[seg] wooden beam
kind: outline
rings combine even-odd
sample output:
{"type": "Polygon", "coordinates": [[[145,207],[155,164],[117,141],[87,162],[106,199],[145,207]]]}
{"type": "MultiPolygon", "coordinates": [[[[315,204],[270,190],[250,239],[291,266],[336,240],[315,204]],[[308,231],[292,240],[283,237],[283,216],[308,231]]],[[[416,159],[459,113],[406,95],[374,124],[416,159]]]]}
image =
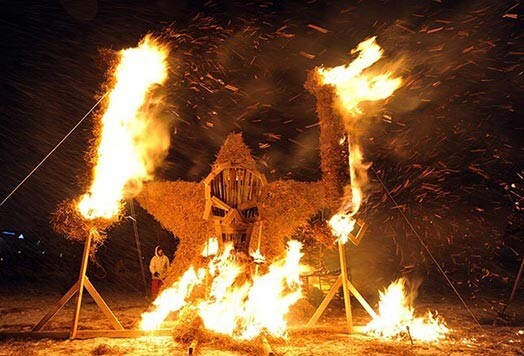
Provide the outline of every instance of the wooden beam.
{"type": "Polygon", "coordinates": [[[319,306],[313,315],[310,319],[307,324],[308,327],[313,326],[318,320],[336,293],[339,288],[341,287],[342,283],[342,278],[340,274],[337,279],[329,291],[325,298],[324,298],[319,306]]]}
{"type": "Polygon", "coordinates": [[[62,297],[48,312],[32,329],[33,332],[41,330],[45,326],[47,322],[55,316],[68,302],[77,292],[79,287],[79,281],[77,281],[62,297]]]}
{"type": "Polygon", "coordinates": [[[372,318],[374,319],[378,317],[376,313],[366,300],[364,298],[353,285],[348,279],[347,284],[348,288],[355,297],[372,318]]]}
{"type": "Polygon", "coordinates": [[[117,330],[124,330],[124,329],[116,317],[95,288],[90,281],[86,275],[85,280],[85,286],[87,290],[94,300],[98,306],[109,320],[112,326],[117,330]]]}
{"type": "MultiPolygon", "coordinates": [[[[77,330],[76,339],[86,339],[102,337],[113,338],[137,338],[145,336],[160,337],[165,337],[172,336],[172,329],[159,329],[147,331],[141,330],[127,330],[77,330]]],[[[41,339],[45,338],[56,339],[68,339],[70,335],[70,331],[64,330],[57,331],[46,331],[12,332],[0,332],[0,339],[41,339]]]]}
{"type": "Polygon", "coordinates": [[[231,206],[230,206],[219,198],[215,196],[214,195],[211,199],[212,205],[224,210],[227,212],[228,211],[231,209],[231,206]]]}

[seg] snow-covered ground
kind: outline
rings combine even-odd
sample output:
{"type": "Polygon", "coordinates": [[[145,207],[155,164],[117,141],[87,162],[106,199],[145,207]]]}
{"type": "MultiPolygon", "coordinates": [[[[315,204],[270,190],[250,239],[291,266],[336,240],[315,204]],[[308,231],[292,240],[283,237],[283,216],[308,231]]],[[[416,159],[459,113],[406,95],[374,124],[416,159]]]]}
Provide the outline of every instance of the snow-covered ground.
{"type": "MultiPolygon", "coordinates": [[[[511,326],[502,324],[502,319],[498,320],[498,326],[492,324],[497,315],[496,311],[490,310],[489,303],[480,301],[472,308],[484,325],[480,328],[474,324],[462,306],[454,300],[445,300],[434,298],[436,300],[417,304],[417,310],[422,312],[428,309],[439,311],[453,330],[448,339],[438,344],[416,343],[412,346],[408,340],[392,341],[379,340],[363,335],[344,335],[344,311],[336,305],[330,308],[322,319],[320,327],[309,331],[300,327],[304,322],[304,317],[295,317],[295,327],[290,333],[288,340],[279,342],[271,341],[272,346],[277,355],[393,355],[431,355],[435,354],[458,355],[522,355],[524,347],[523,302],[518,300],[507,310],[518,321],[511,326]]],[[[143,337],[134,339],[117,339],[101,338],[85,340],[10,340],[0,339],[0,355],[187,355],[187,346],[176,343],[171,337],[143,337]]],[[[41,294],[17,292],[16,295],[0,294],[0,331],[16,331],[29,330],[61,296],[57,294],[41,294]]],[[[125,328],[135,328],[140,315],[149,305],[148,301],[134,294],[111,292],[102,294],[125,328]]],[[[80,327],[84,329],[110,329],[110,325],[93,301],[87,297],[82,309],[80,327]]],[[[70,302],[45,328],[50,330],[66,329],[70,326],[74,302],[70,302]]],[[[201,344],[197,350],[200,355],[240,355],[246,352],[221,349],[220,345],[212,344],[201,344]]],[[[354,306],[354,324],[364,325],[370,319],[360,307],[354,306]]]]}

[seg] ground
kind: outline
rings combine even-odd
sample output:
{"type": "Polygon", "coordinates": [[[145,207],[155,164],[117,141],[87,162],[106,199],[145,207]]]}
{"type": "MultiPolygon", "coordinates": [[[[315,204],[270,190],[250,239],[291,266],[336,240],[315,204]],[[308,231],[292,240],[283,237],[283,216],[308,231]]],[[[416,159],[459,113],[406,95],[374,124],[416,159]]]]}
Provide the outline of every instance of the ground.
{"type": "MultiPolygon", "coordinates": [[[[503,323],[487,300],[471,301],[473,311],[482,323],[482,328],[475,324],[460,303],[451,298],[435,297],[426,297],[424,301],[420,298],[416,306],[417,311],[438,310],[453,330],[448,339],[437,344],[430,344],[417,342],[412,346],[408,340],[380,340],[361,334],[348,335],[344,333],[344,311],[336,304],[326,312],[318,328],[306,330],[296,321],[286,341],[271,341],[273,349],[277,355],[374,355],[432,355],[436,354],[457,355],[524,355],[524,325],[522,321],[524,313],[522,299],[518,300],[507,311],[513,318],[513,323],[503,323]]],[[[187,346],[178,344],[170,337],[162,337],[150,338],[144,337],[136,339],[117,339],[101,338],[86,340],[0,340],[0,355],[147,355],[187,355],[187,346]]],[[[16,331],[29,330],[59,298],[60,294],[40,294],[33,291],[0,294],[0,331],[16,331]]],[[[140,315],[149,304],[145,298],[132,294],[121,292],[101,292],[126,329],[134,327],[140,315]]],[[[92,329],[110,329],[109,324],[91,299],[87,298],[82,310],[80,324],[81,328],[92,329]]],[[[70,325],[73,309],[72,305],[68,305],[46,328],[51,329],[67,329],[70,325]]],[[[198,349],[198,355],[241,355],[247,352],[224,350],[218,345],[201,344],[198,349]]],[[[354,304],[354,316],[355,324],[363,326],[369,319],[364,310],[354,304]]]]}

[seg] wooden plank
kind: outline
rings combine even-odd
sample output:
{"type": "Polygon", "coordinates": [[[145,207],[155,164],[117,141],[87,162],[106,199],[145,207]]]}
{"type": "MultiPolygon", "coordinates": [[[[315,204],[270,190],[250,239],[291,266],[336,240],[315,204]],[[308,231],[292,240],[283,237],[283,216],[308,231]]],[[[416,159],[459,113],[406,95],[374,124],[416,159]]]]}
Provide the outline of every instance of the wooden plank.
{"type": "MultiPolygon", "coordinates": [[[[113,338],[136,338],[146,336],[161,337],[172,336],[172,329],[159,329],[147,331],[141,330],[127,330],[77,330],[76,339],[86,339],[102,337],[113,338]]],[[[47,331],[13,332],[0,332],[0,339],[41,339],[45,338],[56,339],[68,339],[70,335],[70,331],[64,330],[60,330],[56,331],[47,331]]]]}
{"type": "Polygon", "coordinates": [[[90,294],[98,306],[109,320],[112,326],[117,330],[122,330],[124,329],[116,317],[95,288],[90,281],[86,275],[85,280],[85,286],[87,290],[90,294]]]}
{"type": "Polygon", "coordinates": [[[68,302],[77,292],[79,287],[79,281],[77,281],[61,298],[36,325],[32,329],[33,332],[41,330],[49,320],[53,318],[68,302]]]}
{"type": "Polygon", "coordinates": [[[232,207],[218,197],[214,196],[211,199],[213,205],[228,212],[232,207]]]}
{"type": "Polygon", "coordinates": [[[49,331],[34,331],[20,332],[22,331],[14,332],[0,332],[0,340],[11,339],[42,339],[46,338],[55,339],[68,339],[70,335],[70,331],[65,330],[59,331],[49,331]]]}

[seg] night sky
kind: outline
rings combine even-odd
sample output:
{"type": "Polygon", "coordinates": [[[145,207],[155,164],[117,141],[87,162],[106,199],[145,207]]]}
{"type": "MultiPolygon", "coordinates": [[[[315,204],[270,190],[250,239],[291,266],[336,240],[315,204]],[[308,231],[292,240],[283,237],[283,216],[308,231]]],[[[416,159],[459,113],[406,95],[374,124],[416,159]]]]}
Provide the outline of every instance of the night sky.
{"type": "MultiPolygon", "coordinates": [[[[477,290],[484,279],[507,284],[522,257],[524,174],[523,162],[524,56],[521,7],[518,1],[347,1],[232,2],[210,1],[53,1],[37,2],[4,0],[2,15],[2,92],[0,146],[0,199],[4,198],[94,104],[106,80],[115,51],[136,45],[145,34],[154,33],[172,44],[170,82],[165,86],[169,107],[165,114],[173,121],[171,150],[158,178],[198,181],[207,175],[215,154],[229,132],[242,132],[269,181],[283,177],[311,181],[319,179],[318,130],[314,99],[303,87],[308,71],[319,65],[339,65],[350,61],[349,51],[366,38],[376,35],[388,58],[403,60],[396,73],[403,76],[406,84],[369,121],[364,153],[400,205],[393,206],[371,170],[371,182],[362,214],[380,232],[391,230],[401,234],[414,249],[400,253],[400,266],[427,261],[396,210],[403,209],[448,271],[465,268],[473,271],[470,276],[456,275],[458,282],[477,290]]],[[[49,217],[59,202],[82,194],[91,174],[85,158],[94,135],[92,115],[0,209],[0,229],[15,230],[68,252],[78,249],[50,230],[49,217]]],[[[169,241],[169,236],[141,209],[139,220],[147,249],[160,241],[169,241]]],[[[113,232],[118,243],[103,254],[109,260],[130,241],[131,225],[128,220],[113,232]]]]}

